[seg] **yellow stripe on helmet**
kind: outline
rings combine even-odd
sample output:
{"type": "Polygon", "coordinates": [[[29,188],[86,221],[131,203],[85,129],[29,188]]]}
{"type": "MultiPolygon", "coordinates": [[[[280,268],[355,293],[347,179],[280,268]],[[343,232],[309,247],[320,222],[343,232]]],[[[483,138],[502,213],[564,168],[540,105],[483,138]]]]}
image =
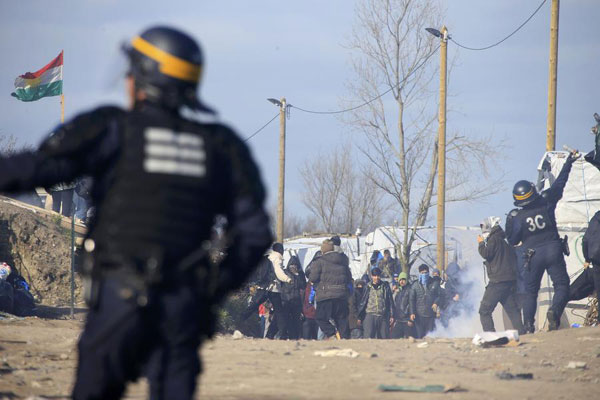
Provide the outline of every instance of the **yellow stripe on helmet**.
{"type": "Polygon", "coordinates": [[[520,200],[525,200],[532,196],[534,191],[533,192],[533,189],[527,193],[523,195],[516,195],[515,193],[514,198],[517,200],[522,201],[520,200]]]}
{"type": "Polygon", "coordinates": [[[159,71],[168,76],[178,79],[196,83],[199,81],[201,72],[201,66],[190,62],[170,54],[162,50],[140,37],[135,37],[132,42],[132,47],[136,50],[159,63],[159,71]]]}

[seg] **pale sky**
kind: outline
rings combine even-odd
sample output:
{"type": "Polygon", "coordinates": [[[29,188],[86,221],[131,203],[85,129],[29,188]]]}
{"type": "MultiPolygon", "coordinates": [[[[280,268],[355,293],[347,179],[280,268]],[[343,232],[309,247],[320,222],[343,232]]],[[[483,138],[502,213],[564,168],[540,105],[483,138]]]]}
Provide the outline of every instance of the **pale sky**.
{"type": "MultiPolygon", "coordinates": [[[[121,77],[125,67],[119,52],[120,44],[151,25],[160,23],[182,28],[201,42],[205,52],[206,66],[200,97],[219,111],[220,119],[234,127],[242,137],[247,137],[275,115],[279,109],[266,101],[268,97],[286,97],[291,104],[314,110],[336,110],[347,92],[345,84],[354,77],[349,61],[351,52],[344,46],[353,26],[355,1],[345,0],[283,2],[279,1],[124,1],[108,0],[66,1],[56,0],[50,3],[46,1],[4,1],[0,4],[0,48],[3,58],[0,69],[0,134],[13,134],[23,143],[38,144],[60,120],[59,97],[48,98],[32,103],[23,103],[11,97],[14,79],[21,74],[41,68],[64,49],[64,88],[67,120],[82,111],[106,102],[126,104],[121,77]]],[[[504,191],[483,203],[450,205],[447,210],[447,225],[474,225],[487,215],[503,215],[512,208],[511,188],[515,181],[522,179],[536,180],[537,165],[545,149],[548,72],[550,7],[549,0],[538,13],[518,34],[491,50],[476,52],[459,49],[449,42],[449,57],[457,57],[450,80],[448,131],[459,131],[472,136],[493,134],[505,137],[511,148],[506,156],[504,191]]],[[[600,45],[596,36],[600,10],[597,0],[574,0],[561,3],[560,18],[557,119],[557,150],[564,144],[588,151],[593,147],[593,136],[588,133],[594,122],[591,114],[600,110],[596,96],[600,87],[600,45]]],[[[495,42],[508,34],[533,12],[542,0],[511,0],[497,1],[447,0],[441,2],[447,11],[445,23],[454,39],[467,46],[480,47],[495,42]]],[[[346,140],[361,140],[334,116],[305,114],[293,109],[287,124],[286,206],[294,215],[307,215],[301,200],[302,189],[298,169],[308,158],[319,152],[324,153],[346,140]]],[[[261,168],[269,193],[269,206],[276,203],[278,168],[278,125],[276,121],[248,142],[261,168]]],[[[435,55],[430,62],[439,62],[435,55]]]]}

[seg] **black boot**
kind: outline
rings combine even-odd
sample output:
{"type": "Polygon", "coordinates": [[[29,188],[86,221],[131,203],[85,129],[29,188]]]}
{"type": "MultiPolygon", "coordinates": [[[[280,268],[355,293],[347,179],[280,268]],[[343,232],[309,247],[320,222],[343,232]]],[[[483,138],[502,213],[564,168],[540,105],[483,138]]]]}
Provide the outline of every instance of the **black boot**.
{"type": "Polygon", "coordinates": [[[549,331],[557,330],[559,326],[559,322],[554,312],[550,309],[547,313],[547,318],[549,326],[549,331]]]}

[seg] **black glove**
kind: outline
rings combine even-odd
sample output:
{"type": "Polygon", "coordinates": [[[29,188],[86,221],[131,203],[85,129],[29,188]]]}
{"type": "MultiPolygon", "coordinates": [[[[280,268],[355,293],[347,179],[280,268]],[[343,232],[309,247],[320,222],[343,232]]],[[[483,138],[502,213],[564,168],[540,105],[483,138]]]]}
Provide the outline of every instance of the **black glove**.
{"type": "Polygon", "coordinates": [[[572,163],[581,157],[581,153],[575,150],[575,151],[570,152],[570,153],[566,161],[572,164],[572,163]]]}

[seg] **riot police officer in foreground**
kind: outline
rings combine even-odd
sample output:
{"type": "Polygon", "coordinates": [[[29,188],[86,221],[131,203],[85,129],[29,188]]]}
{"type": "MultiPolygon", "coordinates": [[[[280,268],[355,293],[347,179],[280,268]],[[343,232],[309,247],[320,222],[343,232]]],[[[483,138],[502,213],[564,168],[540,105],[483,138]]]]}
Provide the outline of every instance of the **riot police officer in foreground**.
{"type": "Polygon", "coordinates": [[[526,283],[526,294],[523,311],[525,329],[531,333],[535,332],[534,322],[537,305],[537,299],[543,273],[547,271],[553,283],[554,293],[551,306],[547,313],[547,317],[550,331],[558,329],[562,313],[568,301],[569,291],[569,279],[563,254],[564,244],[557,231],[555,212],[556,205],[561,198],[573,163],[579,156],[578,152],[574,152],[569,155],[558,176],[549,189],[539,194],[533,183],[523,180],[516,183],[513,190],[514,205],[520,208],[513,210],[507,215],[506,228],[507,239],[511,245],[515,246],[521,243],[525,250],[527,274],[526,283]]]}
{"type": "Polygon", "coordinates": [[[243,283],[271,242],[268,218],[263,206],[265,194],[258,170],[246,146],[231,129],[220,124],[197,123],[183,118],[179,113],[184,106],[197,111],[212,112],[196,98],[203,62],[201,49],[193,39],[180,31],[166,27],[155,27],[145,31],[125,49],[130,62],[127,82],[131,101],[130,111],[108,106],[83,113],[56,129],[36,152],[25,152],[0,160],[0,191],[19,191],[71,181],[85,174],[94,178],[91,196],[97,211],[84,243],[88,256],[83,269],[90,288],[88,292],[89,312],[79,343],[79,360],[73,399],[119,399],[127,384],[143,374],[149,379],[151,399],[192,399],[200,364],[197,351],[202,337],[210,335],[214,322],[213,307],[229,292],[243,283]],[[207,249],[215,216],[226,216],[226,254],[218,265],[210,263],[207,249]]]}

